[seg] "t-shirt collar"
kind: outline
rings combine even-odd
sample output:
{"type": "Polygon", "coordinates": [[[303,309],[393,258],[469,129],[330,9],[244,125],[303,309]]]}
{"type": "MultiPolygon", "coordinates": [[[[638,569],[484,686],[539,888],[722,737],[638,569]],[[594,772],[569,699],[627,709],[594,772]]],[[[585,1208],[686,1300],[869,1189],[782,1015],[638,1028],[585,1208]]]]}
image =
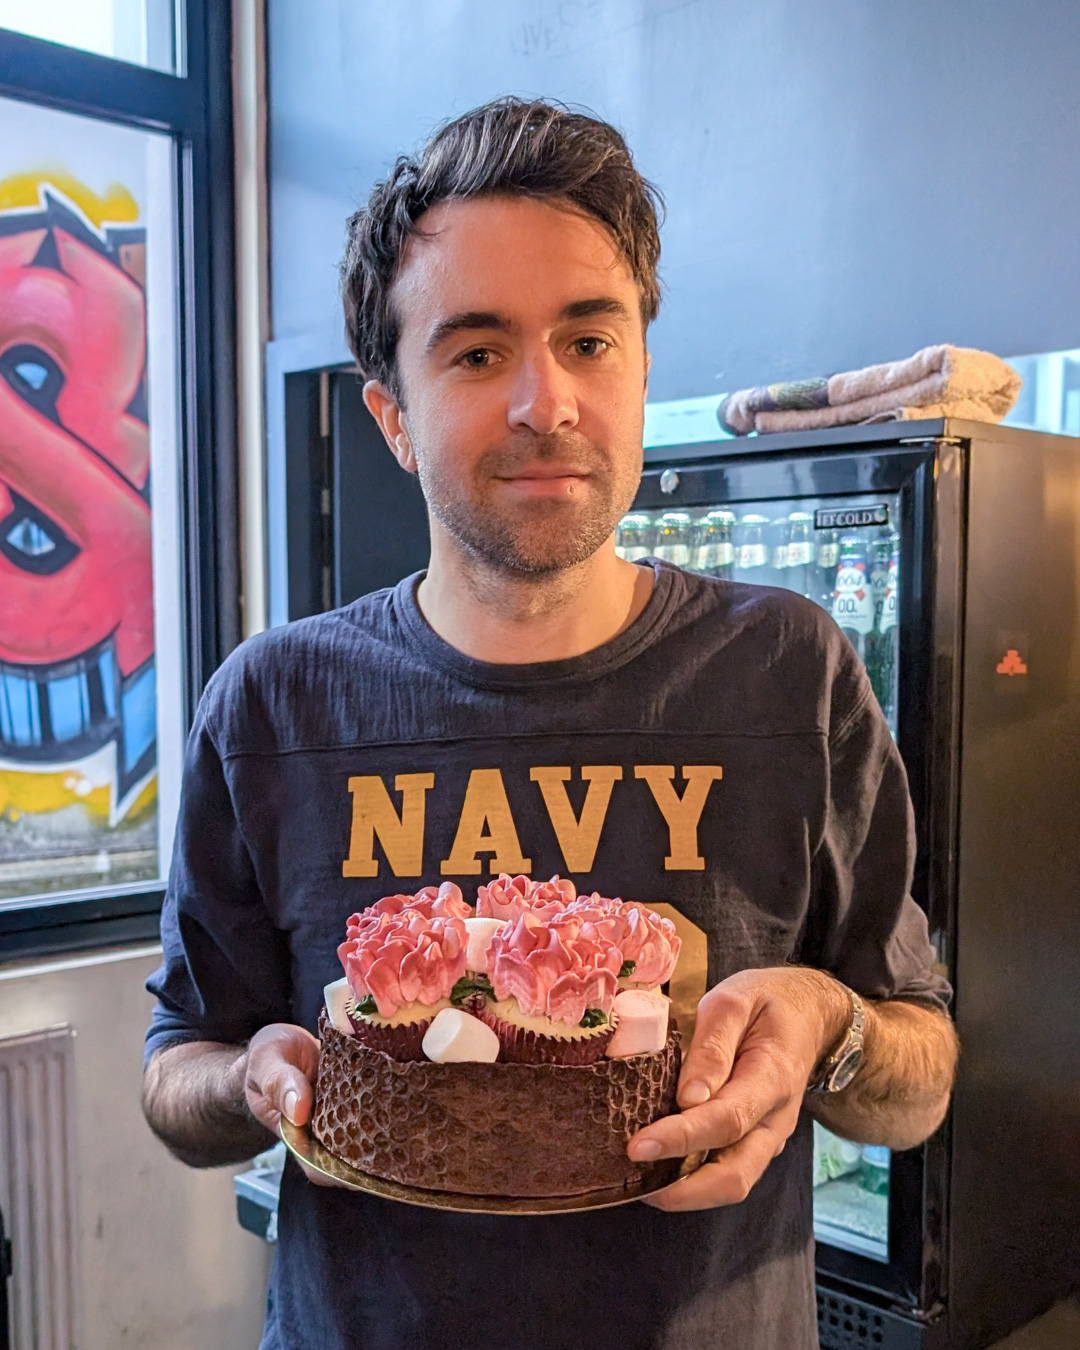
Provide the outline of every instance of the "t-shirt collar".
{"type": "Polygon", "coordinates": [[[464,683],[485,688],[520,688],[571,684],[595,679],[626,664],[654,642],[663,631],[682,594],[681,572],[651,557],[639,563],[653,568],[654,586],[645,607],[632,624],[610,641],[578,656],[551,661],[511,664],[480,661],[456,649],[433,630],[421,612],[415,594],[426,572],[418,572],[402,580],[392,592],[392,606],[398,617],[404,639],[428,661],[464,683]]]}

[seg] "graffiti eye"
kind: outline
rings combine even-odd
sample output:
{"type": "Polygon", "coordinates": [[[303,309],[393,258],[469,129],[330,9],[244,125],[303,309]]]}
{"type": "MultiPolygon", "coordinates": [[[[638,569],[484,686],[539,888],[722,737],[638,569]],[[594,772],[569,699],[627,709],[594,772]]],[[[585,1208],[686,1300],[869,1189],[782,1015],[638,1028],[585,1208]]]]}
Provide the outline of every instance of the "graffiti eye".
{"type": "Polygon", "coordinates": [[[20,398],[54,422],[60,422],[57,401],[65,381],[64,373],[52,355],[36,345],[20,343],[0,354],[0,374],[20,398]]]}
{"type": "Polygon", "coordinates": [[[14,508],[0,524],[0,553],[23,571],[38,575],[53,575],[77,557],[80,549],[56,523],[13,490],[8,489],[14,508]]]}

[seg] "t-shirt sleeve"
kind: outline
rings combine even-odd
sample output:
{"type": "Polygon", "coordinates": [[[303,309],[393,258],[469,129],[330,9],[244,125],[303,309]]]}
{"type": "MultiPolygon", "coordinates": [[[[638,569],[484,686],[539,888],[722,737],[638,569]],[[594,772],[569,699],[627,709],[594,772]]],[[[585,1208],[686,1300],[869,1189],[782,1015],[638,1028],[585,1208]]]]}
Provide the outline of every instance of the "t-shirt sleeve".
{"type": "Polygon", "coordinates": [[[951,997],[950,985],[937,968],[925,914],[910,894],[916,849],[913,813],[903,761],[863,672],[845,682],[853,694],[846,711],[838,719],[829,740],[830,785],[823,834],[814,859],[814,894],[802,960],[826,970],[867,998],[910,1000],[945,1010],[951,997]]]}
{"type": "Polygon", "coordinates": [[[197,1040],[242,1044],[266,1023],[290,1019],[289,960],[285,935],[273,925],[260,891],[211,726],[212,682],[200,705],[188,744],[173,857],[161,921],[163,963],[147,982],[147,989],[159,999],[145,1041],[145,1059],[164,1047],[197,1040]]]}

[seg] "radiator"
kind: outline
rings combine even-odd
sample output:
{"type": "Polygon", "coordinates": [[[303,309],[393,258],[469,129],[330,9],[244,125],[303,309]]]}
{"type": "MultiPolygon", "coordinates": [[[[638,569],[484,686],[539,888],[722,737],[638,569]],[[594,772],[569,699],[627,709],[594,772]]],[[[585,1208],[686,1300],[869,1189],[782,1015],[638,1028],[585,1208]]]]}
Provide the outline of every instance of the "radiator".
{"type": "Polygon", "coordinates": [[[74,1144],[75,1140],[73,1030],[66,1024],[23,1035],[0,1038],[0,1198],[13,1248],[13,1274],[10,1286],[13,1350],[76,1350],[78,1343],[74,1144]]]}

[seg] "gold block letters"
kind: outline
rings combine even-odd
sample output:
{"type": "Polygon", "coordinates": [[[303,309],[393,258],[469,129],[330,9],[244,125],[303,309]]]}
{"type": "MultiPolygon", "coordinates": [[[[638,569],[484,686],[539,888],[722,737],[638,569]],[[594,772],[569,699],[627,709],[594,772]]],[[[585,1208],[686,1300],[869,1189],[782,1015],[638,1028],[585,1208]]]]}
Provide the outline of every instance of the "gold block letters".
{"type": "Polygon", "coordinates": [[[489,871],[493,876],[504,871],[512,875],[531,872],[532,860],[523,856],[501,773],[498,769],[475,769],[471,772],[450,856],[441,862],[440,871],[443,876],[479,875],[482,869],[478,854],[484,852],[494,854],[489,864],[489,871]]]}
{"type": "Polygon", "coordinates": [[[634,771],[635,777],[646,781],[669,829],[669,853],[664,862],[665,870],[704,870],[705,860],[698,852],[698,826],[712,783],[722,778],[722,766],[702,765],[684,765],[681,771],[687,785],[680,799],[672,783],[675,771],[673,765],[637,765],[634,771]]]}
{"type": "Polygon", "coordinates": [[[590,783],[580,818],[576,818],[564,784],[572,778],[570,767],[558,766],[534,767],[530,769],[530,779],[539,785],[568,873],[585,873],[591,871],[608,809],[614,783],[624,777],[621,766],[602,765],[581,767],[582,780],[590,783]]]}
{"type": "Polygon", "coordinates": [[[426,792],[434,786],[434,773],[398,774],[394,780],[395,791],[401,793],[401,813],[400,818],[380,776],[354,776],[347,780],[353,803],[349,856],[343,861],[342,874],[346,877],[377,877],[380,867],[374,856],[374,842],[377,835],[393,874],[399,877],[421,876],[423,869],[423,857],[426,792]]]}

